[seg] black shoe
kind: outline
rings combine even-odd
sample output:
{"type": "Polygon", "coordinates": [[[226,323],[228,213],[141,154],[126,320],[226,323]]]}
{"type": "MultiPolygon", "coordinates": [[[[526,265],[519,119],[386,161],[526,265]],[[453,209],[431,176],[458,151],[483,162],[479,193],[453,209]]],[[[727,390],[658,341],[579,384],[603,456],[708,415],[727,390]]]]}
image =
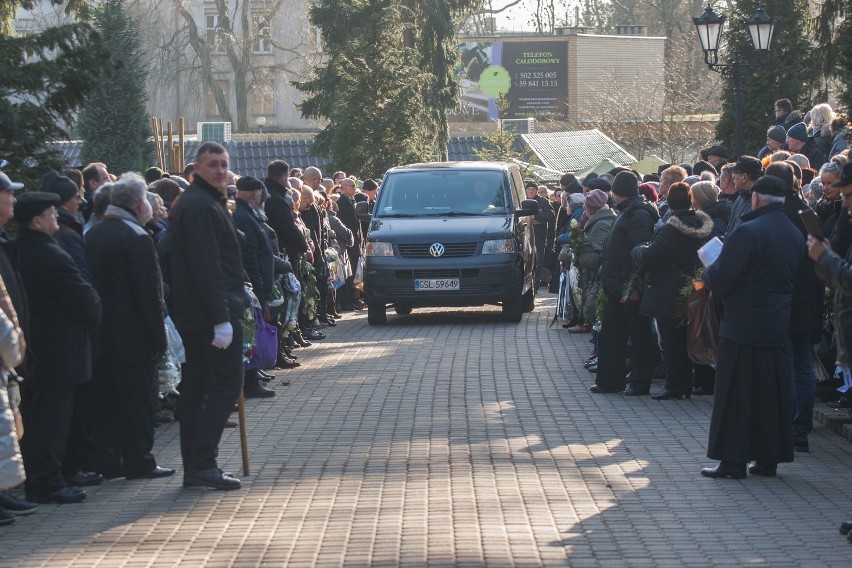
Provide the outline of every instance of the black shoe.
{"type": "Polygon", "coordinates": [[[793,445],[794,451],[804,453],[809,453],[809,444],[807,441],[801,442],[795,442],[795,440],[793,445]]]}
{"type": "Polygon", "coordinates": [[[126,480],[141,479],[158,479],[173,476],[177,471],[173,468],[164,468],[157,465],[154,469],[146,473],[138,475],[127,475],[126,480]]]}
{"type": "Polygon", "coordinates": [[[848,535],[852,529],[852,520],[848,520],[843,522],[842,522],[839,531],[840,529],[840,534],[844,535],[848,535]]]}
{"type": "Polygon", "coordinates": [[[105,480],[104,476],[98,473],[78,471],[72,476],[66,479],[69,485],[77,487],[96,486],[102,484],[105,480]]]}
{"type": "Polygon", "coordinates": [[[237,423],[237,422],[231,420],[227,420],[224,427],[227,428],[236,428],[238,424],[237,423]]]}
{"type": "Polygon", "coordinates": [[[775,464],[764,464],[759,462],[755,462],[754,464],[748,466],[747,471],[753,475],[767,477],[776,477],[777,465],[775,464]]]}
{"type": "Polygon", "coordinates": [[[242,488],[240,480],[234,477],[224,475],[219,469],[215,468],[205,470],[189,471],[184,473],[183,485],[185,488],[194,487],[208,487],[223,490],[233,490],[242,488]]]}
{"type": "Polygon", "coordinates": [[[614,389],[610,389],[594,384],[589,388],[589,392],[597,394],[615,394],[621,391],[619,391],[614,389]]]}
{"type": "Polygon", "coordinates": [[[311,329],[309,329],[303,333],[303,337],[310,341],[322,340],[326,338],[326,335],[321,332],[311,329]]]}
{"type": "Polygon", "coordinates": [[[269,398],[275,396],[275,391],[264,386],[258,384],[258,385],[246,388],[244,388],[244,398],[269,398]]]}
{"type": "Polygon", "coordinates": [[[595,357],[590,359],[584,363],[584,368],[588,369],[589,367],[593,366],[597,366],[598,361],[597,357],[595,357]]]}
{"type": "Polygon", "coordinates": [[[318,321],[322,324],[331,327],[333,327],[337,325],[335,321],[333,319],[327,318],[319,318],[318,321]]]}
{"type": "Polygon", "coordinates": [[[15,515],[8,511],[0,507],[0,526],[10,525],[15,523],[16,519],[15,515]]]}
{"type": "Polygon", "coordinates": [[[628,386],[626,390],[623,391],[623,395],[628,396],[643,396],[649,394],[649,388],[645,389],[637,389],[632,386],[628,386]]]}
{"type": "Polygon", "coordinates": [[[19,498],[5,491],[0,493],[0,510],[5,510],[14,515],[19,516],[25,516],[33,513],[38,509],[39,505],[36,503],[27,501],[19,498]]]}
{"type": "Polygon", "coordinates": [[[679,400],[684,398],[689,399],[692,393],[691,389],[686,391],[674,390],[670,390],[665,388],[660,392],[651,396],[652,399],[657,400],[679,400]]]}
{"type": "Polygon", "coordinates": [[[75,503],[79,503],[85,500],[87,495],[84,490],[76,489],[69,487],[64,487],[51,493],[27,493],[27,500],[32,502],[44,504],[49,503],[68,504],[75,503]]]}
{"type": "Polygon", "coordinates": [[[706,395],[711,396],[713,395],[713,389],[708,388],[704,387],[694,387],[692,390],[692,395],[698,396],[702,396],[706,395]]]}
{"type": "Polygon", "coordinates": [[[591,373],[596,374],[598,367],[597,362],[595,362],[595,363],[587,367],[587,370],[591,373]]]}
{"type": "Polygon", "coordinates": [[[260,380],[267,381],[267,382],[275,378],[275,376],[262,370],[258,369],[257,371],[257,375],[260,380]]]}
{"type": "Polygon", "coordinates": [[[701,475],[706,477],[715,478],[746,479],[746,471],[745,464],[739,463],[726,462],[722,461],[716,467],[710,468],[705,468],[701,470],[701,475]]]}

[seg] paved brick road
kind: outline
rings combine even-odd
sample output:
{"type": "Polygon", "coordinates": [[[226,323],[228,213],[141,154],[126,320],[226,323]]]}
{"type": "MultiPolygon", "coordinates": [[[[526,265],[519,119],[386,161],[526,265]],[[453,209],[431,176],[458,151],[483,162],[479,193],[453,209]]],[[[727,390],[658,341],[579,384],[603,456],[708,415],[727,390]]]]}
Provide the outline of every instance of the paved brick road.
{"type": "MultiPolygon", "coordinates": [[[[837,531],[838,522],[852,515],[848,499],[852,445],[820,424],[811,440],[812,453],[780,468],[780,478],[714,481],[700,477],[712,400],[664,401],[587,394],[591,376],[582,368],[589,338],[547,328],[554,297],[543,297],[538,310],[519,325],[501,323],[499,310],[423,310],[406,317],[390,316],[387,327],[367,327],[365,314],[351,315],[329,332],[329,338],[302,353],[302,368],[285,373],[293,382],[270,401],[248,401],[248,421],[253,470],[240,492],[181,490],[180,477],[156,482],[114,480],[92,491],[84,505],[42,506],[38,513],[0,530],[0,563],[4,566],[217,566],[402,565],[743,566],[848,566],[850,547],[837,531]]],[[[157,455],[162,465],[179,465],[178,428],[173,424],[158,429],[157,455]]],[[[221,465],[238,473],[240,466],[238,435],[232,429],[223,440],[221,465]]]]}

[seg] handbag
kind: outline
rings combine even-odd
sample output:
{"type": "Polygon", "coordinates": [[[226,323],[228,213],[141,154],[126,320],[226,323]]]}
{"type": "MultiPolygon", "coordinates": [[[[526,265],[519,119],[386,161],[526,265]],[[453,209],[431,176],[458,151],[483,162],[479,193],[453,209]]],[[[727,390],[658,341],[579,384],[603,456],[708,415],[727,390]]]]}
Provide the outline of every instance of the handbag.
{"type": "Polygon", "coordinates": [[[702,288],[698,290],[693,290],[687,302],[687,352],[693,363],[701,365],[716,365],[719,337],[719,321],[715,298],[710,290],[702,288]]]}
{"type": "Polygon", "coordinates": [[[278,340],[277,331],[275,327],[265,322],[260,312],[256,310],[255,317],[256,328],[254,342],[251,355],[248,361],[243,364],[246,370],[270,368],[274,366],[277,358],[278,350],[278,340]]]}
{"type": "Polygon", "coordinates": [[[844,362],[848,363],[852,357],[852,308],[845,308],[837,312],[837,324],[840,341],[837,342],[838,354],[838,359],[840,359],[840,350],[844,351],[845,358],[844,362]]]}

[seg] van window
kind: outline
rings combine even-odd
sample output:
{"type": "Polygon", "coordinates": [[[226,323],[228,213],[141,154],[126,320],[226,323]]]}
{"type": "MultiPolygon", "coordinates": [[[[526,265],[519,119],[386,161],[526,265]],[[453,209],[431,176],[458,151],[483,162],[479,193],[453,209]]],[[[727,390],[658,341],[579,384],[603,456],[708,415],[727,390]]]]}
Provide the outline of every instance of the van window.
{"type": "Polygon", "coordinates": [[[442,169],[435,170],[397,172],[387,176],[383,183],[373,214],[374,218],[399,217],[506,215],[511,213],[511,199],[508,179],[504,171],[496,170],[465,171],[442,169]]]}

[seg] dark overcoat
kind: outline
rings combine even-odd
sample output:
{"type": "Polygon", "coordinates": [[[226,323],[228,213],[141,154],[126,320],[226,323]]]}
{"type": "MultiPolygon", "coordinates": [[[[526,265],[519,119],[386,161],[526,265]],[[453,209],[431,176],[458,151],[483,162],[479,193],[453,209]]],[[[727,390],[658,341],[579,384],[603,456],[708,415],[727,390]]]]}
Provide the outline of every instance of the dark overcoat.
{"type": "Polygon", "coordinates": [[[194,181],[173,207],[170,216],[171,302],[171,315],[178,329],[211,332],[216,324],[241,321],[245,309],[244,274],[241,251],[236,229],[226,206],[226,199],[220,192],[197,175],[194,181]]]}
{"type": "Polygon", "coordinates": [[[95,289],[83,278],[71,257],[52,237],[42,232],[20,228],[10,261],[16,266],[29,299],[30,313],[29,334],[26,338],[31,375],[26,382],[28,388],[43,389],[68,388],[90,381],[92,368],[92,353],[91,334],[95,333],[101,318],[101,302],[95,289]]]}
{"type": "Polygon", "coordinates": [[[165,315],[161,273],[156,249],[152,238],[144,228],[132,220],[129,211],[122,216],[114,211],[115,206],[110,206],[103,220],[87,233],[86,252],[93,279],[93,284],[101,299],[103,310],[99,336],[102,356],[112,360],[132,362],[156,362],[166,349],[167,341],[163,320],[165,315]]]}
{"type": "Polygon", "coordinates": [[[263,226],[250,206],[246,201],[236,198],[236,209],[233,214],[233,219],[236,226],[244,235],[242,250],[244,269],[252,285],[254,293],[261,302],[268,300],[272,291],[274,276],[274,258],[272,246],[263,226]]]}
{"type": "Polygon", "coordinates": [[[635,274],[637,267],[631,256],[632,251],[636,246],[650,242],[654,233],[654,225],[659,218],[659,214],[654,206],[646,202],[640,195],[620,204],[619,213],[608,236],[604,250],[602,266],[602,282],[604,291],[611,296],[621,297],[625,286],[631,278],[635,274]]]}

